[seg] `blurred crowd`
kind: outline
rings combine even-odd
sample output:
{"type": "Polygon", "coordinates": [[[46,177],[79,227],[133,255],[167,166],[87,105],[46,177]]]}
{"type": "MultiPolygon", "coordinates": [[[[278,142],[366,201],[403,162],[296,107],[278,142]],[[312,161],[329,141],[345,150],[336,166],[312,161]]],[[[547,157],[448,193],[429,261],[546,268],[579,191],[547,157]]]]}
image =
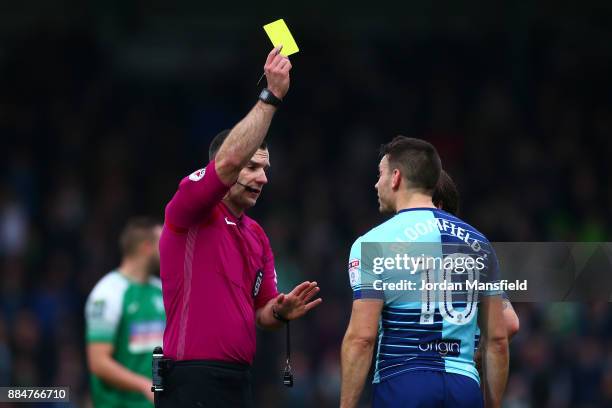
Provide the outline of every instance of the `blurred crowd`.
{"type": "MultiPolygon", "coordinates": [[[[318,280],[324,302],[319,309],[292,327],[296,387],[287,390],[281,383],[284,354],[284,332],[259,332],[254,391],[258,407],[336,407],[339,395],[339,346],[348,321],[352,299],[346,268],[351,243],[385,217],[378,214],[375,190],[379,146],[397,134],[424,138],[437,145],[447,171],[455,178],[462,196],[461,216],[496,241],[607,241],[612,227],[612,189],[610,185],[612,142],[612,57],[600,55],[568,33],[542,27],[531,31],[525,40],[503,32],[421,35],[378,32],[354,41],[351,33],[326,31],[305,33],[298,40],[303,52],[293,56],[292,87],[271,128],[268,139],[271,158],[270,181],[251,215],[264,227],[272,242],[281,291],[304,279],[318,280]]],[[[231,126],[247,112],[258,94],[256,83],[268,46],[248,39],[239,57],[218,52],[192,58],[225,61],[198,73],[185,61],[185,76],[171,80],[140,78],[120,70],[111,50],[89,29],[40,29],[17,35],[3,46],[0,62],[0,128],[2,153],[0,192],[0,385],[71,385],[73,406],[88,406],[88,377],[84,355],[83,302],[97,280],[119,263],[117,233],[130,216],[144,214],[162,220],[164,207],[182,177],[205,165],[207,144],[218,131],[231,126]]],[[[612,310],[608,303],[515,304],[522,328],[511,344],[511,365],[506,407],[612,407],[612,310]]]]}

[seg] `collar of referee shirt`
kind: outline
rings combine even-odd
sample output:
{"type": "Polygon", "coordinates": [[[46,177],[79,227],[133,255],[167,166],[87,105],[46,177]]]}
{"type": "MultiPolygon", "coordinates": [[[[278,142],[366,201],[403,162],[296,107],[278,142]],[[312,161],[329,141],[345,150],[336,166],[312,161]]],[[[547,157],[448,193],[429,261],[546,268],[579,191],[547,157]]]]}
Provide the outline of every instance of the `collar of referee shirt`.
{"type": "Polygon", "coordinates": [[[244,210],[241,215],[237,217],[232,211],[230,207],[223,201],[221,201],[222,207],[223,207],[223,211],[227,217],[227,220],[234,223],[241,223],[245,214],[244,210]]]}

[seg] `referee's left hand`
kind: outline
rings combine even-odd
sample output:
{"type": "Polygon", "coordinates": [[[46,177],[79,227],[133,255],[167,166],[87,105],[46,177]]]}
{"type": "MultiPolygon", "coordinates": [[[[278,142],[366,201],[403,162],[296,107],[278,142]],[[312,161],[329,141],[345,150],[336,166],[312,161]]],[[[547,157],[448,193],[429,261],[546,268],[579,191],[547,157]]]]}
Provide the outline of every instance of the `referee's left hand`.
{"type": "Polygon", "coordinates": [[[280,316],[288,320],[294,320],[304,315],[312,309],[322,303],[322,299],[318,298],[314,300],[311,300],[320,290],[316,282],[306,281],[296,286],[289,294],[279,294],[276,299],[275,304],[275,310],[280,316]]]}

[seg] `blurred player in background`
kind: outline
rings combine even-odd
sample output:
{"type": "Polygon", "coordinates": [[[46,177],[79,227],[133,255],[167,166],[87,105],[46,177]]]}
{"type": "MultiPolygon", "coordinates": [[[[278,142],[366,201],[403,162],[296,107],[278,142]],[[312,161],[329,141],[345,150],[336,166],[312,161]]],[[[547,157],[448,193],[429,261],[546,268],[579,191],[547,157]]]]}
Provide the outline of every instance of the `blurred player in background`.
{"type": "MultiPolygon", "coordinates": [[[[457,217],[459,213],[460,203],[460,196],[456,184],[450,176],[445,170],[441,170],[440,178],[432,196],[432,200],[435,206],[457,217]]],[[[519,319],[510,301],[504,293],[503,302],[503,313],[508,333],[509,341],[519,330],[520,324],[519,319]]]]}
{"type": "MultiPolygon", "coordinates": [[[[343,341],[341,353],[342,372],[341,407],[349,408],[357,405],[369,370],[377,334],[379,340],[373,384],[373,407],[454,407],[477,408],[483,406],[483,397],[479,384],[480,379],[474,361],[474,344],[477,325],[481,326],[482,336],[485,399],[489,407],[500,407],[508,372],[508,349],[507,332],[502,316],[502,302],[498,291],[479,291],[479,309],[474,308],[475,300],[459,302],[440,297],[439,293],[426,291],[427,300],[417,301],[406,291],[381,289],[381,282],[395,283],[388,278],[393,275],[377,274],[362,259],[362,243],[398,242],[430,243],[428,257],[446,257],[450,248],[453,254],[469,256],[477,255],[486,259],[486,268],[479,273],[491,283],[499,280],[496,256],[487,239],[471,226],[434,206],[432,199],[441,171],[441,161],[434,147],[425,141],[399,136],[383,147],[376,186],[381,212],[395,214],[392,218],[356,240],[352,247],[349,262],[349,276],[354,295],[351,319],[343,341]]],[[[432,283],[437,273],[424,268],[414,276],[432,283]]],[[[395,270],[396,277],[410,279],[409,272],[395,270]]]]}
{"type": "Polygon", "coordinates": [[[151,391],[151,350],[162,343],[165,318],[160,279],[153,275],[159,271],[159,256],[158,245],[162,227],[153,221],[145,218],[134,218],[128,222],[120,237],[120,245],[123,256],[120,266],[103,277],[95,286],[88,298],[85,311],[86,323],[87,356],[91,377],[91,393],[95,408],[152,407],[153,395],[151,391]]]}
{"type": "MultiPolygon", "coordinates": [[[[445,211],[458,217],[460,205],[460,196],[456,184],[447,172],[442,169],[438,183],[432,197],[432,201],[436,207],[445,211]]],[[[507,330],[509,342],[518,331],[520,326],[519,319],[506,293],[502,293],[503,315],[507,330]]],[[[477,329],[476,340],[476,345],[477,349],[475,353],[475,361],[478,368],[481,366],[481,353],[478,347],[479,343],[480,331],[477,329]]]]}

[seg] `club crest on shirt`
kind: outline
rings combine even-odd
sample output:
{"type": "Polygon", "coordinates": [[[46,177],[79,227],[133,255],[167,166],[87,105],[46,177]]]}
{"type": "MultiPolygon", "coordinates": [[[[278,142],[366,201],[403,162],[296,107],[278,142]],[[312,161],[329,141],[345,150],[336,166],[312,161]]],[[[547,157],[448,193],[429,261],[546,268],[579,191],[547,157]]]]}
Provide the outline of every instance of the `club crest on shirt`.
{"type": "Polygon", "coordinates": [[[193,181],[198,181],[202,179],[204,177],[206,170],[207,169],[203,168],[196,171],[189,175],[189,179],[193,181]]]}

